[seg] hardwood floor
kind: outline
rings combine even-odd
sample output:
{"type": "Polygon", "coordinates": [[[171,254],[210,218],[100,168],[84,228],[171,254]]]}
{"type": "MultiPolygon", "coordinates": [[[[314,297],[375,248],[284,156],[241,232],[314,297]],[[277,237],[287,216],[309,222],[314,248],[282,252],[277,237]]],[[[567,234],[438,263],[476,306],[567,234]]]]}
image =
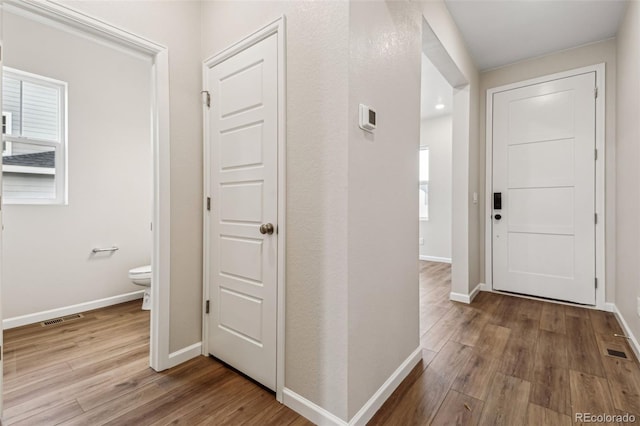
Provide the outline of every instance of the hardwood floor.
{"type": "Polygon", "coordinates": [[[43,328],[38,324],[5,331],[4,390],[4,424],[37,426],[64,425],[210,425],[236,424],[275,425],[305,425],[310,423],[285,406],[278,403],[271,393],[210,358],[200,357],[165,372],[157,373],[148,367],[149,339],[149,312],[140,310],[140,300],[85,313],[85,318],[43,328]]]}
{"type": "Polygon", "coordinates": [[[423,360],[410,374],[368,424],[375,425],[461,425],[558,426],[575,424],[575,412],[617,415],[627,413],[636,415],[636,425],[640,423],[640,367],[625,339],[612,336],[622,332],[613,314],[597,311],[490,293],[480,293],[470,306],[449,301],[450,281],[450,265],[421,261],[420,295],[421,337],[423,360]],[[622,351],[630,358],[622,359],[608,355],[607,348],[622,351]]]}
{"type": "MultiPolygon", "coordinates": [[[[626,341],[612,335],[622,332],[613,315],[602,312],[489,293],[480,293],[470,306],[449,301],[450,266],[442,263],[421,262],[420,295],[421,342],[424,358],[371,420],[371,425],[573,425],[576,412],[607,414],[640,413],[640,367],[626,341]],[[613,358],[607,354],[607,348],[625,352],[630,359],[613,358]]],[[[278,402],[271,393],[210,358],[200,357],[165,372],[157,373],[148,367],[149,313],[140,309],[140,301],[136,301],[86,313],[83,319],[47,327],[38,324],[5,331],[4,390],[4,423],[35,426],[64,425],[288,425],[312,424],[278,402]]]]}

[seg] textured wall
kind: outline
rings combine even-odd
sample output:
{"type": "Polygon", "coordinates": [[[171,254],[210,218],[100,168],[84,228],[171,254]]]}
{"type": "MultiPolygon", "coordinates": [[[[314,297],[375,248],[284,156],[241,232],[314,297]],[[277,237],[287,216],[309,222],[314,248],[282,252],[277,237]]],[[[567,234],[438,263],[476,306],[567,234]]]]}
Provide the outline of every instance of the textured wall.
{"type": "Polygon", "coordinates": [[[422,18],[419,5],[405,2],[357,2],[350,2],[349,123],[349,210],[348,214],[349,282],[348,290],[349,346],[348,375],[349,393],[349,418],[355,415],[389,377],[419,345],[418,248],[416,238],[418,231],[417,192],[420,133],[421,33],[422,18]],[[358,128],[358,103],[374,107],[377,112],[378,127],[372,135],[358,128]]]}
{"type": "Polygon", "coordinates": [[[637,340],[640,338],[640,319],[637,313],[637,299],[640,295],[640,268],[638,258],[640,251],[640,196],[639,192],[640,170],[638,166],[640,158],[640,122],[637,117],[640,106],[640,3],[631,1],[617,38],[617,82],[619,89],[617,99],[617,151],[616,174],[617,178],[616,231],[616,283],[615,302],[637,340]]]}

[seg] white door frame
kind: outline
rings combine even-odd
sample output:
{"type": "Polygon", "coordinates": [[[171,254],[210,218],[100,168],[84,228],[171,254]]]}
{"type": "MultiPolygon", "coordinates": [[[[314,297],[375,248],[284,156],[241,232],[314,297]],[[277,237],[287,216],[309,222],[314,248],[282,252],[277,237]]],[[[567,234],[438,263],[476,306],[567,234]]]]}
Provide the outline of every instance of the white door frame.
{"type": "Polygon", "coordinates": [[[601,63],[576,69],[544,76],[486,90],[486,150],[485,221],[485,252],[486,290],[494,291],[493,284],[492,220],[493,168],[493,95],[500,92],[560,79],[591,72],[596,72],[596,84],[598,92],[596,100],[595,139],[597,152],[595,194],[595,207],[598,218],[595,231],[596,241],[596,260],[595,267],[598,283],[595,308],[601,310],[609,310],[605,302],[606,294],[605,232],[606,217],[605,200],[605,70],[605,64],[601,63]]]}
{"type": "MultiPolygon", "coordinates": [[[[286,33],[286,20],[284,15],[276,20],[209,58],[203,62],[203,91],[209,92],[208,71],[218,64],[274,34],[278,36],[278,90],[277,94],[278,102],[278,121],[277,126],[278,132],[278,164],[277,168],[278,212],[277,238],[278,252],[277,277],[277,316],[276,339],[276,398],[279,402],[283,401],[285,361],[285,280],[286,209],[286,33]]],[[[208,107],[203,105],[203,121],[204,125],[203,138],[204,172],[203,216],[204,220],[203,247],[203,285],[202,354],[208,356],[209,340],[209,324],[208,317],[205,311],[205,303],[210,297],[209,283],[210,277],[210,269],[209,260],[211,252],[210,232],[211,226],[209,215],[207,211],[206,200],[211,195],[210,181],[209,177],[211,172],[210,153],[208,141],[210,134],[208,107]]]]}
{"type": "Polygon", "coordinates": [[[170,272],[170,143],[169,74],[168,51],[166,47],[59,4],[46,0],[4,0],[0,5],[3,10],[55,22],[74,29],[99,41],[126,47],[149,57],[152,61],[151,74],[152,82],[151,86],[153,175],[153,225],[152,280],[154,284],[150,320],[150,366],[158,372],[171,367],[177,362],[171,360],[169,354],[170,272]]]}

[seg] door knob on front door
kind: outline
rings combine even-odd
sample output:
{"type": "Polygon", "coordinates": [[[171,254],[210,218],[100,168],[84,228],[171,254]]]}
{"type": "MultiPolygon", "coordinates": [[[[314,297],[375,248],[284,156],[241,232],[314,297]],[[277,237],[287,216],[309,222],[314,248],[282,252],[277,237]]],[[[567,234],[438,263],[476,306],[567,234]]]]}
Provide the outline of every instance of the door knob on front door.
{"type": "Polygon", "coordinates": [[[502,218],[501,214],[495,214],[494,217],[496,220],[500,220],[502,218]]]}
{"type": "Polygon", "coordinates": [[[274,230],[274,226],[270,223],[265,223],[267,224],[262,224],[259,229],[261,234],[269,234],[269,235],[273,234],[274,230]]]}

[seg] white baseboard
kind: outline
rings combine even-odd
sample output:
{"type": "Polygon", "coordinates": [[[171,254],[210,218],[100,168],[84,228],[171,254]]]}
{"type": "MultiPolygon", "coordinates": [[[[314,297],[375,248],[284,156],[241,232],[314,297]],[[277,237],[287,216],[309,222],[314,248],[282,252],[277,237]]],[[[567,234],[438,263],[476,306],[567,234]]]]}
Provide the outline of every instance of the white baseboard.
{"type": "Polygon", "coordinates": [[[483,288],[485,286],[484,283],[479,283],[472,291],[470,295],[470,302],[472,302],[478,294],[483,288]]]}
{"type": "Polygon", "coordinates": [[[202,342],[198,342],[194,344],[169,354],[168,359],[168,364],[167,368],[171,368],[176,366],[189,360],[202,355],[202,342]]]}
{"type": "Polygon", "coordinates": [[[450,294],[450,300],[459,302],[467,304],[470,304],[477,295],[485,286],[483,283],[479,283],[469,294],[465,294],[452,292],[450,294]]]}
{"type": "Polygon", "coordinates": [[[419,346],[391,375],[378,390],[356,414],[348,424],[355,426],[366,425],[381,407],[384,403],[418,363],[422,358],[422,350],[419,346]]]}
{"type": "Polygon", "coordinates": [[[451,258],[437,257],[433,256],[419,255],[419,259],[421,260],[428,261],[446,263],[452,264],[452,260],[451,258]]]}
{"type": "Polygon", "coordinates": [[[621,314],[616,305],[613,305],[614,311],[613,311],[626,336],[629,337],[629,342],[632,349],[635,352],[636,358],[640,360],[640,345],[636,337],[632,332],[631,329],[626,322],[624,318],[621,314]]]}
{"type": "Polygon", "coordinates": [[[294,392],[288,388],[284,388],[283,393],[283,404],[290,408],[313,423],[320,426],[348,426],[348,423],[321,407],[294,392]]]}
{"type": "Polygon", "coordinates": [[[608,302],[604,303],[603,307],[602,307],[604,311],[609,312],[615,313],[617,309],[615,304],[613,303],[608,302]]]}
{"type": "Polygon", "coordinates": [[[422,350],[419,346],[391,375],[383,384],[355,415],[348,423],[328,411],[287,388],[283,390],[283,404],[292,409],[310,421],[321,426],[356,426],[365,425],[371,419],[393,392],[407,376],[422,358],[422,350]]]}
{"type": "Polygon", "coordinates": [[[88,311],[104,307],[118,304],[142,298],[145,290],[133,292],[92,301],[54,309],[5,319],[2,321],[3,329],[9,329],[40,322],[64,316],[88,311]]]}

